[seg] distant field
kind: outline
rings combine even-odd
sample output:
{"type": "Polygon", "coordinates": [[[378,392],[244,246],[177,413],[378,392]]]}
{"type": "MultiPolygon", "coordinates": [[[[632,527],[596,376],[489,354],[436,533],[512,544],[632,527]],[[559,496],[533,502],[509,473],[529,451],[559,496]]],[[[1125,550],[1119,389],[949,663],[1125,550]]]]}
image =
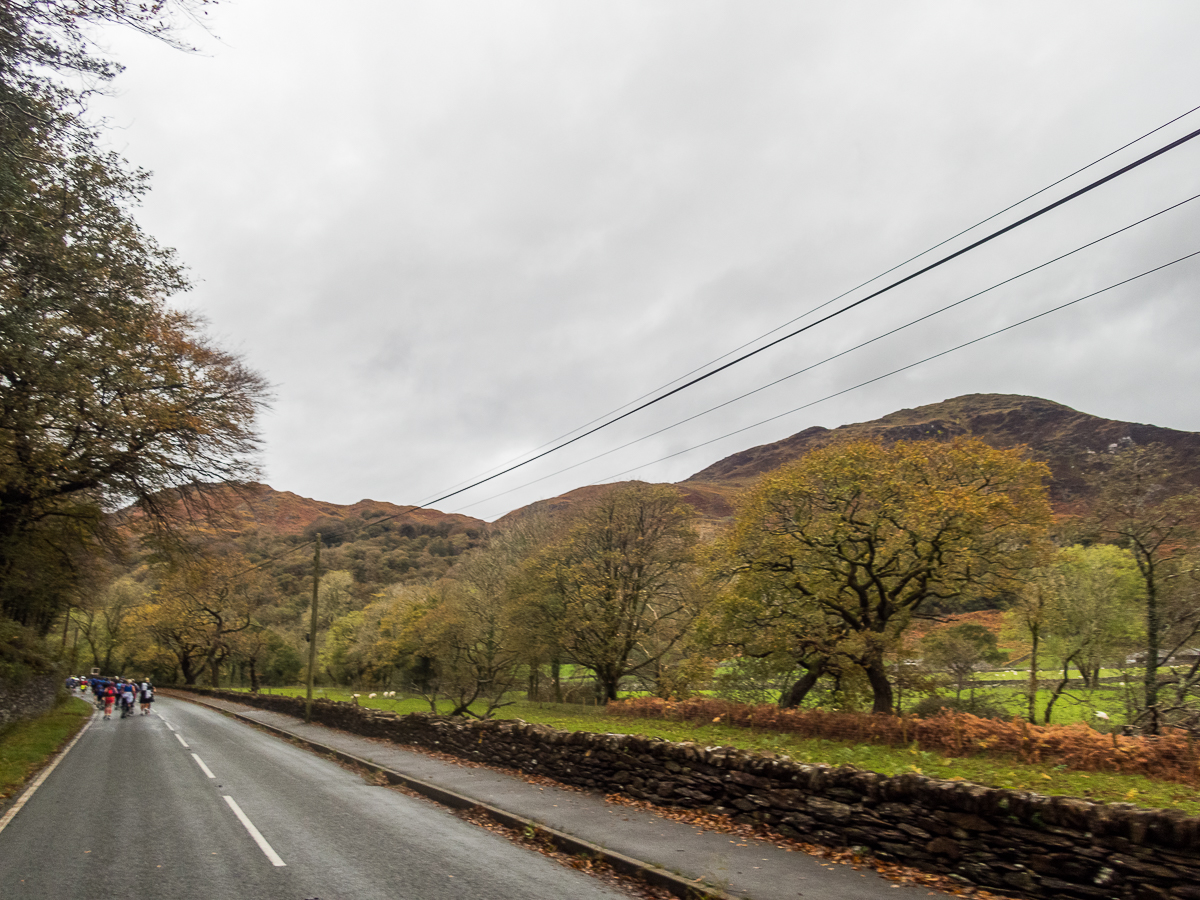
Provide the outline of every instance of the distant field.
{"type": "MultiPolygon", "coordinates": [[[[1017,668],[1004,670],[984,671],[979,672],[977,676],[979,681],[1027,681],[1029,674],[1028,666],[1024,668],[1017,668]]],[[[1134,671],[1115,669],[1100,669],[1100,678],[1112,678],[1119,677],[1124,674],[1132,678],[1140,678],[1141,670],[1134,671]]],[[[1056,674],[1055,670],[1042,669],[1039,674],[1042,681],[1055,678],[1056,674]]]]}
{"type": "MultiPolygon", "coordinates": [[[[1052,722],[1056,724],[1068,724],[1081,721],[1105,731],[1114,724],[1124,722],[1126,717],[1125,696],[1119,685],[1109,688],[1066,690],[1060,695],[1053,708],[1052,722]],[[1109,719],[1096,715],[1102,711],[1109,719]]],[[[989,698],[1001,704],[1014,715],[1023,716],[1027,709],[1028,700],[1024,692],[1002,688],[977,688],[976,696],[989,698]]],[[[1041,688],[1037,695],[1036,707],[1040,722],[1053,691],[1041,688]]]]}
{"type": "MultiPolygon", "coordinates": [[[[1085,722],[1104,731],[1123,722],[1126,716],[1124,695],[1118,683],[1092,690],[1072,689],[1065,690],[1056,702],[1053,712],[1053,722],[1057,724],[1085,722]],[[1096,712],[1103,712],[1110,718],[1097,717],[1096,712]]],[[[355,693],[359,694],[359,704],[404,713],[429,711],[429,704],[421,699],[394,699],[384,698],[381,691],[354,690],[349,688],[314,688],[314,697],[348,701],[355,693]],[[371,692],[378,695],[374,698],[370,697],[371,692]]],[[[1023,680],[1015,680],[1012,689],[995,686],[974,688],[976,698],[985,698],[1001,705],[1013,715],[1024,717],[1027,708],[1026,685],[1023,680]]],[[[305,696],[304,687],[263,688],[264,693],[286,694],[292,696],[305,696]]],[[[1043,713],[1052,691],[1047,688],[1038,691],[1037,707],[1039,718],[1043,713]]],[[[497,717],[512,717],[512,705],[498,710],[497,717]]],[[[644,696],[645,692],[622,692],[622,697],[644,696]]],[[[964,700],[972,695],[971,689],[963,691],[964,700]]],[[[244,688],[231,688],[235,690],[248,690],[244,688]]],[[[911,705],[906,699],[906,709],[911,705]]],[[[989,681],[994,673],[988,673],[989,681]]],[[[440,708],[447,708],[444,702],[440,708]]]]}

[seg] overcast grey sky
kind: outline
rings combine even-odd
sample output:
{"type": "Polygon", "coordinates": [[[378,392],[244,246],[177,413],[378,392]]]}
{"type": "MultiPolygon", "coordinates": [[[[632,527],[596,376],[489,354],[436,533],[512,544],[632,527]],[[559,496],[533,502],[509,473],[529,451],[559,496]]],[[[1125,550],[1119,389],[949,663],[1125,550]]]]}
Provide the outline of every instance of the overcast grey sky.
{"type": "MultiPolygon", "coordinates": [[[[771,330],[1200,103],[1200,4],[1193,2],[595,2],[227,0],[209,16],[212,34],[188,33],[201,52],[187,55],[134,35],[106,31],[101,38],[128,69],[95,111],[108,117],[114,147],[156,176],[139,220],[189,265],[198,286],[180,302],[206,316],[215,335],[271,379],[278,397],[263,421],[265,478],[273,487],[328,501],[421,502],[601,415],[771,330]]],[[[1200,248],[1200,200],[920,325],[726,408],[559,475],[551,474],[812,363],[1200,192],[1200,138],[1034,223],[547,459],[437,506],[492,519],[517,506],[616,475],[675,482],[730,453],[817,425],[835,426],[971,392],[1034,394],[1103,416],[1200,432],[1200,259],[1185,262],[974,347],[661,463],[654,460],[787,411],[1200,248]]],[[[1199,112],[1043,196],[1043,203],[1200,126],[1199,112]]],[[[995,221],[1004,224],[1035,208],[1031,203],[995,221]]]]}

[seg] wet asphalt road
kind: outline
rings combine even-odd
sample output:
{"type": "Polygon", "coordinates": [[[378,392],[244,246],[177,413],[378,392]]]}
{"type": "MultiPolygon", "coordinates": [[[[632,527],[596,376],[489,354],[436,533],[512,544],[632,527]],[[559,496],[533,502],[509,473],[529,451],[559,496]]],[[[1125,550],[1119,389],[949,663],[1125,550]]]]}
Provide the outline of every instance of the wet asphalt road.
{"type": "Polygon", "coordinates": [[[434,805],[365,782],[357,774],[203,707],[166,698],[156,701],[152,716],[96,721],[0,835],[0,896],[8,900],[223,900],[447,900],[457,898],[586,900],[623,897],[592,879],[458,819],[434,805]],[[235,806],[261,837],[257,842],[235,811],[235,806]]]}

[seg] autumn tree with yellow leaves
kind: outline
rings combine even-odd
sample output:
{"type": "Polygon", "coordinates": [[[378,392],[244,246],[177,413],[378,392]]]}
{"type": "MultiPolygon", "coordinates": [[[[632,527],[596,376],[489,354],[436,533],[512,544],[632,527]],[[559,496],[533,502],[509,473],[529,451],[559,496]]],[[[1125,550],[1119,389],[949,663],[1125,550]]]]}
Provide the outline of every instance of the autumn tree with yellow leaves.
{"type": "Polygon", "coordinates": [[[239,552],[206,554],[175,561],[160,572],[157,586],[151,595],[150,603],[140,609],[141,626],[150,641],[173,655],[185,684],[194,684],[202,671],[207,667],[212,686],[218,686],[220,666],[254,628],[258,611],[274,599],[274,587],[260,569],[256,570],[239,552]]]}
{"type": "Polygon", "coordinates": [[[934,602],[944,608],[971,596],[1001,593],[1044,556],[1051,511],[1043,481],[1049,474],[1045,464],[1027,459],[1021,448],[1001,451],[972,438],[946,442],[899,442],[889,445],[871,441],[836,444],[810,452],[800,460],[764,477],[743,500],[733,529],[716,550],[718,568],[731,578],[714,617],[725,640],[777,651],[785,647],[817,673],[827,661],[859,666],[869,683],[876,714],[894,712],[893,689],[883,660],[912,619],[934,602]]]}

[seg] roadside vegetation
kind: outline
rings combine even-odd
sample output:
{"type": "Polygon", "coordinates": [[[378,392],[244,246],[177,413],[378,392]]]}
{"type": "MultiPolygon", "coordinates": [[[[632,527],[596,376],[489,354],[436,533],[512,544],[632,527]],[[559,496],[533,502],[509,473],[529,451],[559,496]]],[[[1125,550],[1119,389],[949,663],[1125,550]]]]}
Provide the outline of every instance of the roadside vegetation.
{"type": "MultiPolygon", "coordinates": [[[[1158,780],[1142,775],[1077,771],[1051,761],[1043,764],[1027,764],[1012,754],[951,756],[919,749],[915,745],[896,747],[878,744],[804,737],[763,728],[748,728],[730,724],[683,722],[609,715],[603,708],[517,701],[497,713],[498,717],[548,725],[562,730],[601,733],[627,733],[679,742],[691,742],[706,746],[729,746],[755,752],[779,754],[807,764],[837,766],[845,765],[889,775],[917,772],[933,778],[970,781],[990,786],[1089,799],[1099,802],[1127,802],[1149,807],[1176,808],[1200,816],[1200,792],[1192,786],[1158,780]]],[[[317,698],[348,702],[401,715],[430,711],[421,697],[395,698],[366,694],[343,688],[321,688],[314,693],[317,698]]],[[[302,697],[306,692],[302,686],[265,689],[269,693],[302,697]]]]}
{"type": "Polygon", "coordinates": [[[82,699],[72,697],[66,699],[52,710],[35,719],[13,723],[0,730],[0,804],[14,796],[32,776],[36,774],[61,747],[82,728],[95,708],[82,699]]]}
{"type": "MultiPolygon", "coordinates": [[[[621,730],[784,753],[805,761],[978,780],[990,784],[1193,809],[1191,788],[998,756],[806,737],[761,728],[605,714],[603,706],[627,698],[692,699],[925,720],[943,710],[1037,726],[1080,722],[1096,733],[1189,741],[1200,733],[1200,498],[1183,476],[1194,463],[1170,447],[1121,441],[1077,453],[1051,507],[1047,466],[1020,447],[993,447],[979,439],[848,440],[821,446],[750,484],[730,520],[701,535],[694,511],[673,486],[630,482],[583,489],[568,503],[534,505],[486,529],[447,519],[420,523],[365,507],[353,519],[319,519],[288,535],[232,518],[227,499],[257,477],[258,414],[269,397],[268,380],[213,342],[200,321],[178,310],[189,279],[172,252],[141,230],[131,213],[148,189],[148,176],[109,151],[103,126],[88,120],[86,98],[118,74],[92,30],[115,23],[170,42],[173,16],[200,12],[210,0],[130,3],[44,1],[0,4],[0,435],[0,682],[14,683],[64,667],[191,685],[268,687],[300,682],[312,648],[319,691],[384,707],[473,716],[515,716],[568,728],[621,730]]],[[[2,785],[17,784],[87,713],[77,702],[3,734],[2,785]]]]}

